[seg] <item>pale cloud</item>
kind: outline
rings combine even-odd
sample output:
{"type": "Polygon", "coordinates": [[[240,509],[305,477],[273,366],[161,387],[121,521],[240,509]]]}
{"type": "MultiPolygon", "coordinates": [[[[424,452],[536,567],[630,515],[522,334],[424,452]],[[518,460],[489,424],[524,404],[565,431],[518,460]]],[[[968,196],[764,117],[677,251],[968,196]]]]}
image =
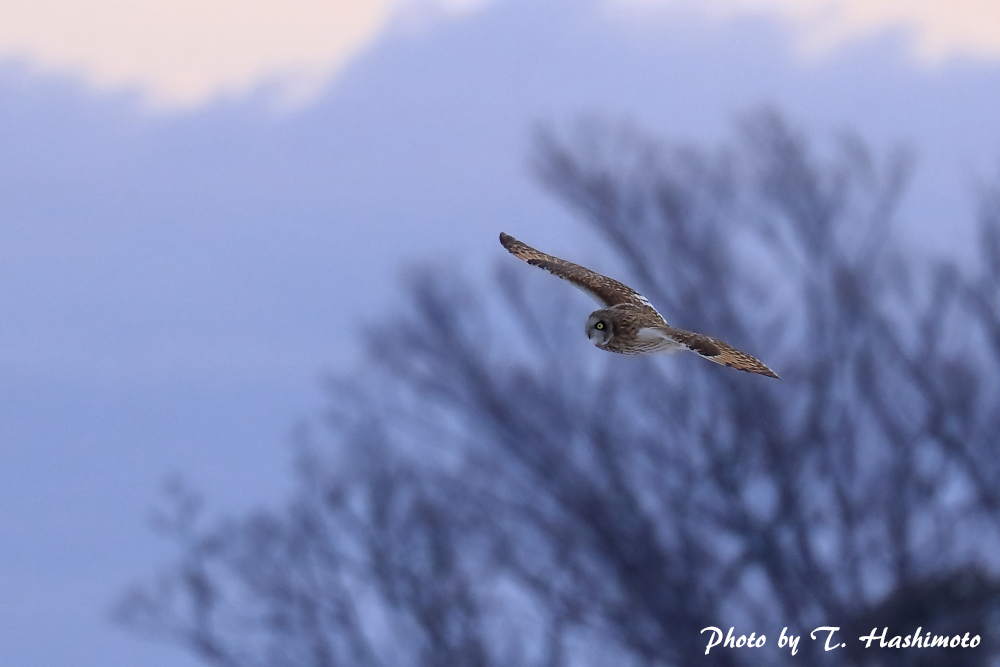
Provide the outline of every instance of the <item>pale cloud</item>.
{"type": "MultiPolygon", "coordinates": [[[[299,92],[319,84],[381,31],[400,4],[400,0],[86,0],[4,0],[0,28],[0,59],[22,59],[41,67],[73,71],[100,88],[140,87],[153,105],[171,107],[195,105],[221,93],[242,91],[267,78],[281,79],[299,92]]],[[[432,0],[428,3],[446,11],[462,11],[481,0],[432,0]]]]}
{"type": "Polygon", "coordinates": [[[824,52],[846,41],[870,35],[887,28],[904,27],[912,32],[914,55],[924,62],[935,63],[957,55],[1000,61],[1000,3],[996,0],[609,0],[613,3],[638,8],[694,9],[719,17],[743,14],[776,14],[789,18],[800,31],[801,44],[811,53],[824,52]]]}
{"type": "MultiPolygon", "coordinates": [[[[393,18],[466,11],[485,5],[489,0],[125,0],[4,0],[0,27],[0,59],[22,59],[42,67],[76,72],[98,88],[139,87],[152,104],[163,107],[194,106],[219,94],[241,92],[266,79],[280,80],[289,94],[308,95],[382,31],[393,18]]],[[[605,0],[618,7],[683,7],[720,18],[748,12],[787,16],[798,27],[805,48],[820,52],[844,41],[896,25],[912,29],[916,56],[931,62],[957,54],[1000,60],[1000,1],[989,0],[605,0]]]]}

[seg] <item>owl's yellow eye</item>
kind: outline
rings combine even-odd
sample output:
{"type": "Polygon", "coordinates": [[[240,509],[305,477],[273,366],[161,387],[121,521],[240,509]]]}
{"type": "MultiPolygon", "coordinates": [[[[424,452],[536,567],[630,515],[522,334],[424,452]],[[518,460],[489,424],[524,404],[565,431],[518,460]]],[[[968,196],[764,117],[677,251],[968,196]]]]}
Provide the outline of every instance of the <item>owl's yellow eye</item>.
{"type": "Polygon", "coordinates": [[[599,321],[595,324],[595,328],[598,330],[603,330],[604,328],[604,323],[599,321]]]}

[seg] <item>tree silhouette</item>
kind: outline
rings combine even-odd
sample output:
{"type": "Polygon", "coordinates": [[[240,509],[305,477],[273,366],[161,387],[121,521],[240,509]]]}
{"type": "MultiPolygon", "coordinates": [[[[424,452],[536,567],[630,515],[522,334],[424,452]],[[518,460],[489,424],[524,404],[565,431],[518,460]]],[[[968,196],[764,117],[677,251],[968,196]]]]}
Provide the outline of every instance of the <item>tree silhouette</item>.
{"type": "Polygon", "coordinates": [[[693,356],[624,358],[593,351],[581,333],[582,316],[558,281],[508,260],[488,294],[475,293],[453,274],[416,272],[410,282],[410,309],[369,328],[370,370],[363,379],[331,381],[331,409],[323,425],[303,435],[296,496],[287,507],[200,528],[190,495],[181,494],[162,526],[182,547],[177,566],[124,596],[116,613],[129,627],[182,642],[209,664],[235,666],[498,666],[754,664],[988,665],[1000,657],[1000,455],[1000,196],[983,194],[981,264],[973,270],[904,253],[890,230],[911,163],[903,152],[880,161],[853,135],[818,150],[773,112],[761,111],[742,123],[739,140],[719,151],[660,144],[633,131],[586,123],[568,138],[541,132],[534,161],[540,179],[602,237],[621,263],[618,276],[644,293],[673,324],[717,336],[759,357],[784,377],[780,382],[707,364],[693,356]],[[856,638],[888,626],[888,637],[913,633],[920,627],[935,634],[980,634],[976,649],[865,649],[856,638]],[[705,652],[708,626],[767,634],[765,648],[705,652]],[[838,626],[845,648],[826,652],[808,633],[819,626],[838,626]],[[796,657],[777,643],[782,627],[802,638],[796,657]]]}

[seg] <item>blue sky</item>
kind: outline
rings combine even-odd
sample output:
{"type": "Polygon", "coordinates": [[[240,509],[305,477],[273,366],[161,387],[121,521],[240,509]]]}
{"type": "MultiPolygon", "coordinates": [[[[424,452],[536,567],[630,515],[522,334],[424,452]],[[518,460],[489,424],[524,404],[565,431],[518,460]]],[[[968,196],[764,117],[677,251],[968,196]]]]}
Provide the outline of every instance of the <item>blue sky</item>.
{"type": "Polygon", "coordinates": [[[61,19],[46,25],[25,3],[0,31],[0,502],[0,655],[16,665],[194,665],[183,653],[129,636],[107,622],[107,609],[120,589],[169,561],[170,551],[150,531],[146,520],[167,476],[179,472],[204,491],[216,514],[276,502],[290,486],[290,431],[324,404],[319,382],[324,372],[362,372],[356,325],[397,304],[400,270],[412,261],[444,262],[471,275],[483,275],[504,252],[495,239],[500,230],[602,268],[601,248],[531,179],[531,130],[540,122],[567,129],[581,114],[626,120],[668,140],[718,143],[732,136],[740,113],[771,103],[820,139],[853,126],[881,150],[905,141],[919,159],[898,227],[915,252],[969,255],[975,241],[972,224],[975,182],[996,175],[1000,160],[1000,36],[982,32],[993,8],[969,1],[943,21],[933,3],[912,2],[906,15],[893,3],[842,3],[717,1],[699,5],[637,1],[504,0],[458,3],[371,3],[367,14],[345,0],[322,12],[303,0],[276,19],[272,5],[249,3],[245,31],[229,34],[233,9],[220,1],[208,18],[176,3],[169,22],[154,11],[137,23],[100,21],[101,2],[93,5],[99,32],[73,27],[74,11],[54,0],[37,4],[61,19]],[[260,55],[252,47],[268,21],[280,23],[279,38],[260,55]],[[224,32],[225,57],[183,44],[211,42],[212,29],[224,32]],[[142,32],[150,25],[170,27],[164,35],[142,32]]]}

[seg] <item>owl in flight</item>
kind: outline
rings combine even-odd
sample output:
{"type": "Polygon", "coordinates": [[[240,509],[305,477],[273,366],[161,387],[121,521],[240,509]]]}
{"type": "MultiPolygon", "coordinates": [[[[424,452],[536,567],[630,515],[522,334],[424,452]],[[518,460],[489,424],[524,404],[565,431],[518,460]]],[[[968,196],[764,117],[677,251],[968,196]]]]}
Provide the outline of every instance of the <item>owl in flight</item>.
{"type": "Polygon", "coordinates": [[[604,308],[593,312],[586,323],[586,335],[598,348],[622,354],[639,354],[687,349],[697,353],[707,360],[739,370],[779,378],[776,374],[757,359],[736,349],[717,339],[669,326],[647,299],[624,284],[578,265],[538,251],[502,232],[499,241],[510,253],[532,265],[540,267],[582,289],[603,304],[604,308]]]}

